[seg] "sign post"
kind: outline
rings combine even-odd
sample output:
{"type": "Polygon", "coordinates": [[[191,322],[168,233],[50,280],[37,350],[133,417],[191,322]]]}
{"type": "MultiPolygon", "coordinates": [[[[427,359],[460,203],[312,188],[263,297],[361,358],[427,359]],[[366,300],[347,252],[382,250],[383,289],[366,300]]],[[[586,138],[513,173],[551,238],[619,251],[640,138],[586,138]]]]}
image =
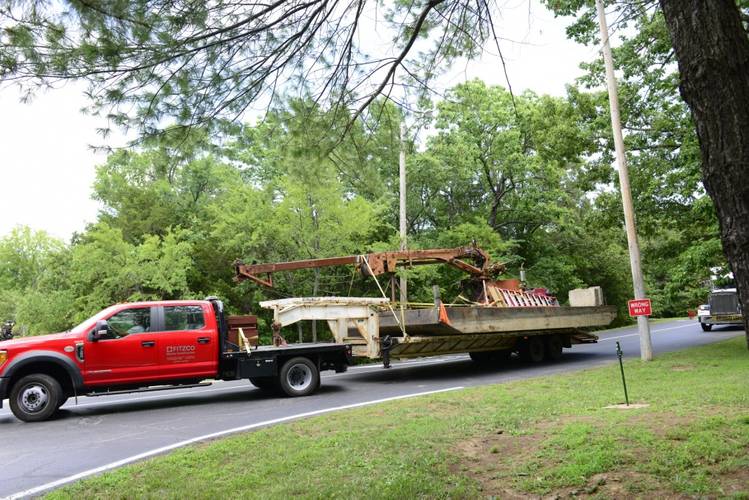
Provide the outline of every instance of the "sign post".
{"type": "MultiPolygon", "coordinates": [[[[640,260],[640,253],[635,224],[634,211],[624,147],[624,142],[619,113],[618,94],[605,14],[603,0],[596,0],[596,6],[598,13],[603,55],[606,71],[606,78],[608,87],[611,119],[617,161],[627,237],[635,298],[642,300],[645,296],[645,289],[640,260]]],[[[637,314],[637,318],[640,341],[641,358],[644,362],[652,360],[652,345],[647,315],[637,314]]]]}

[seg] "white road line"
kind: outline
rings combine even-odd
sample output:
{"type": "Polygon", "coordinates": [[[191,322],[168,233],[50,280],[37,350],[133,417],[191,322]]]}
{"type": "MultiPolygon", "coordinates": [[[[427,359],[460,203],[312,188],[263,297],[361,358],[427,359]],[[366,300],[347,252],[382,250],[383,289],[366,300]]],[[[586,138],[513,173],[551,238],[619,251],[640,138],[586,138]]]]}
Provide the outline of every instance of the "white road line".
{"type": "Polygon", "coordinates": [[[653,332],[657,332],[666,331],[684,328],[688,327],[693,326],[691,323],[690,324],[686,324],[678,326],[666,328],[656,329],[652,330],[653,332]]]}
{"type": "Polygon", "coordinates": [[[367,406],[392,401],[428,395],[464,389],[463,385],[449,388],[410,394],[351,404],[292,415],[225,430],[193,438],[142,453],[92,469],[10,495],[6,498],[13,500],[40,494],[41,493],[87,477],[119,467],[137,461],[167,452],[187,445],[257,428],[337,411],[367,406]]]}

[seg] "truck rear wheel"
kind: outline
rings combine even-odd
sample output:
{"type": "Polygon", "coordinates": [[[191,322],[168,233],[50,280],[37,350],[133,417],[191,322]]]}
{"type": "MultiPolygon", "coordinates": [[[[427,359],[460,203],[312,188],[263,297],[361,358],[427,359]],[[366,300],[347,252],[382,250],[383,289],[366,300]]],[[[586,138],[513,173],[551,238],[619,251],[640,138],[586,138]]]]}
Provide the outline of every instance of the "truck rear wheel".
{"type": "Polygon", "coordinates": [[[544,360],[545,354],[545,347],[544,342],[541,336],[531,336],[522,343],[520,347],[520,355],[522,360],[534,363],[538,363],[544,360]]]}
{"type": "Polygon", "coordinates": [[[25,422],[35,422],[47,420],[58,410],[60,401],[64,400],[61,386],[55,378],[45,374],[32,374],[21,378],[12,388],[9,397],[11,410],[16,417],[25,422]]]}
{"type": "Polygon", "coordinates": [[[713,325],[712,324],[700,323],[702,330],[706,332],[709,331],[711,331],[713,325]]]}
{"type": "Polygon", "coordinates": [[[303,357],[297,357],[289,360],[285,363],[281,369],[279,377],[279,382],[282,390],[288,395],[293,397],[300,396],[305,396],[311,394],[319,387],[320,381],[320,376],[316,365],[310,359],[303,357]]]}

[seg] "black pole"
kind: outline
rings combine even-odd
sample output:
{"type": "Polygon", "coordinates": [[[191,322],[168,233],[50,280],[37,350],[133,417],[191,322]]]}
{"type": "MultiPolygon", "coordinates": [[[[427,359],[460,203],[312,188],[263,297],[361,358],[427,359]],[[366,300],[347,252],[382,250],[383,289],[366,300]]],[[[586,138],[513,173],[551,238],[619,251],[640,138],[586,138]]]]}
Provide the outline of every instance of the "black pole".
{"type": "Polygon", "coordinates": [[[624,391],[626,405],[629,406],[628,394],[627,389],[626,381],[623,367],[622,358],[623,353],[620,346],[620,342],[618,340],[616,343],[617,350],[617,354],[619,362],[622,379],[624,391]]]}

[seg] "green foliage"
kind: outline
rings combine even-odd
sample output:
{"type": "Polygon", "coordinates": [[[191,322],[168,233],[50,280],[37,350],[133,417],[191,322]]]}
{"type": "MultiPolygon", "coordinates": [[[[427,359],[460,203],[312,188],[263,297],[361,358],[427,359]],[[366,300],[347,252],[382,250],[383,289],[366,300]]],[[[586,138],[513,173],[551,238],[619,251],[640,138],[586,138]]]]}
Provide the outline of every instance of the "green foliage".
{"type": "MultiPolygon", "coordinates": [[[[0,77],[34,86],[55,78],[88,80],[92,112],[104,113],[113,125],[138,128],[144,138],[137,147],[112,154],[98,169],[92,196],[103,205],[97,222],[67,245],[23,228],[0,240],[0,314],[16,318],[30,333],[60,328],[113,301],[164,297],[221,295],[232,311],[259,312],[255,303],[266,294],[365,294],[371,284],[352,278],[350,269],[332,269],[276,275],[276,293],[233,283],[230,262],[291,260],[392,249],[397,246],[399,129],[406,116],[389,100],[361,93],[372,84],[371,63],[387,64],[358,46],[366,2],[326,2],[263,4],[140,1],[91,4],[74,1],[38,3],[11,2],[0,9],[0,77]],[[262,123],[240,124],[249,106],[268,103],[262,123]]],[[[525,93],[519,96],[477,80],[458,85],[441,102],[431,102],[424,85],[458,57],[475,57],[495,37],[491,4],[464,2],[398,2],[384,6],[384,22],[394,30],[394,47],[403,57],[391,63],[419,90],[403,90],[427,112],[417,118],[420,126],[435,131],[428,137],[407,137],[409,246],[415,248],[460,246],[474,239],[516,274],[522,264],[531,285],[548,287],[564,301],[568,289],[601,284],[609,302],[623,307],[631,289],[609,120],[601,59],[585,62],[586,75],[561,98],[525,93]]],[[[648,291],[657,315],[679,315],[703,300],[710,268],[724,265],[714,209],[700,182],[700,152],[690,113],[678,94],[675,58],[664,19],[655,2],[606,2],[617,14],[615,60],[619,70],[622,115],[648,291]]],[[[580,0],[544,0],[557,15],[575,15],[568,37],[591,46],[599,43],[593,2],[580,0]]],[[[460,292],[460,274],[447,268],[408,269],[413,300],[430,300],[432,283],[441,283],[448,300],[460,292]]],[[[388,71],[381,90],[395,80],[388,71]]],[[[745,14],[749,5],[743,0],[737,3],[745,14]]]]}
{"type": "MultiPolygon", "coordinates": [[[[690,112],[679,94],[677,69],[673,49],[663,15],[656,2],[626,3],[608,5],[610,19],[617,19],[611,28],[617,31],[613,58],[621,77],[619,81],[622,121],[625,132],[625,142],[648,293],[654,300],[655,314],[678,315],[704,301],[709,283],[710,268],[726,264],[720,243],[717,220],[712,203],[707,196],[701,181],[699,145],[690,112]]],[[[557,14],[577,16],[567,31],[570,38],[592,46],[598,43],[599,33],[593,3],[576,0],[547,0],[545,4],[557,14]]],[[[600,87],[604,81],[603,62],[599,59],[583,65],[587,72],[579,82],[586,87],[600,87]]],[[[611,197],[604,203],[612,216],[607,225],[621,224],[619,197],[611,197]]],[[[614,147],[608,133],[602,135],[603,154],[610,158],[614,147]]],[[[602,108],[605,123],[600,123],[599,131],[608,130],[607,108],[602,108]]],[[[749,13],[744,2],[737,2],[740,8],[749,13]]]]}
{"type": "MultiPolygon", "coordinates": [[[[379,295],[373,283],[345,267],[275,274],[273,291],[233,281],[231,262],[274,262],[397,249],[399,128],[404,116],[389,102],[376,102],[370,112],[349,126],[349,116],[322,108],[308,99],[291,99],[285,107],[271,110],[262,123],[228,129],[217,140],[205,130],[173,128],[133,149],[114,153],[98,169],[93,196],[103,204],[98,220],[68,245],[22,228],[0,241],[1,312],[31,333],[64,329],[113,302],[162,298],[221,296],[231,312],[258,313],[263,327],[272,318],[256,304],[262,299],[296,295],[379,295]]],[[[475,242],[508,267],[507,277],[516,277],[522,266],[530,286],[547,287],[564,302],[569,290],[583,286],[602,285],[608,303],[619,305],[621,323],[627,320],[625,305],[632,291],[618,192],[614,189],[605,95],[571,87],[564,99],[526,93],[513,98],[506,90],[476,80],[454,87],[446,100],[434,104],[433,135],[422,143],[407,139],[409,248],[451,248],[475,242]]],[[[678,151],[648,146],[632,156],[633,182],[641,225],[646,277],[657,315],[678,315],[702,301],[710,267],[721,265],[714,210],[699,186],[692,135],[686,134],[678,151]],[[680,173],[673,176],[667,167],[672,161],[680,173]]],[[[440,284],[444,301],[457,300],[465,274],[446,266],[425,266],[401,271],[409,277],[409,300],[431,302],[433,284],[440,284]]],[[[686,128],[679,106],[659,110],[653,101],[640,112],[661,113],[658,123],[663,131],[686,128]]],[[[634,131],[627,138],[631,144],[652,144],[634,131]]]]}
{"type": "Polygon", "coordinates": [[[241,3],[221,1],[206,3],[165,0],[112,1],[94,5],[84,2],[68,0],[49,3],[6,2],[0,10],[0,77],[35,88],[55,80],[81,79],[89,82],[90,111],[106,116],[113,125],[137,130],[147,137],[159,136],[165,124],[180,127],[215,126],[224,121],[238,122],[252,105],[279,104],[287,95],[310,95],[341,113],[347,106],[359,108],[358,115],[381,94],[384,87],[392,87],[396,71],[421,84],[431,81],[444,65],[459,58],[479,56],[483,41],[492,40],[492,10],[488,3],[430,1],[414,4],[410,2],[311,2],[241,3]],[[396,56],[388,49],[372,50],[366,19],[374,14],[390,31],[396,56]]]}
{"type": "Polygon", "coordinates": [[[34,231],[27,227],[17,227],[0,240],[0,313],[3,319],[14,319],[17,323],[16,329],[22,333],[34,333],[54,331],[68,324],[71,319],[69,310],[70,296],[59,290],[59,284],[64,278],[63,265],[68,256],[68,250],[62,242],[41,231],[34,231]]]}

